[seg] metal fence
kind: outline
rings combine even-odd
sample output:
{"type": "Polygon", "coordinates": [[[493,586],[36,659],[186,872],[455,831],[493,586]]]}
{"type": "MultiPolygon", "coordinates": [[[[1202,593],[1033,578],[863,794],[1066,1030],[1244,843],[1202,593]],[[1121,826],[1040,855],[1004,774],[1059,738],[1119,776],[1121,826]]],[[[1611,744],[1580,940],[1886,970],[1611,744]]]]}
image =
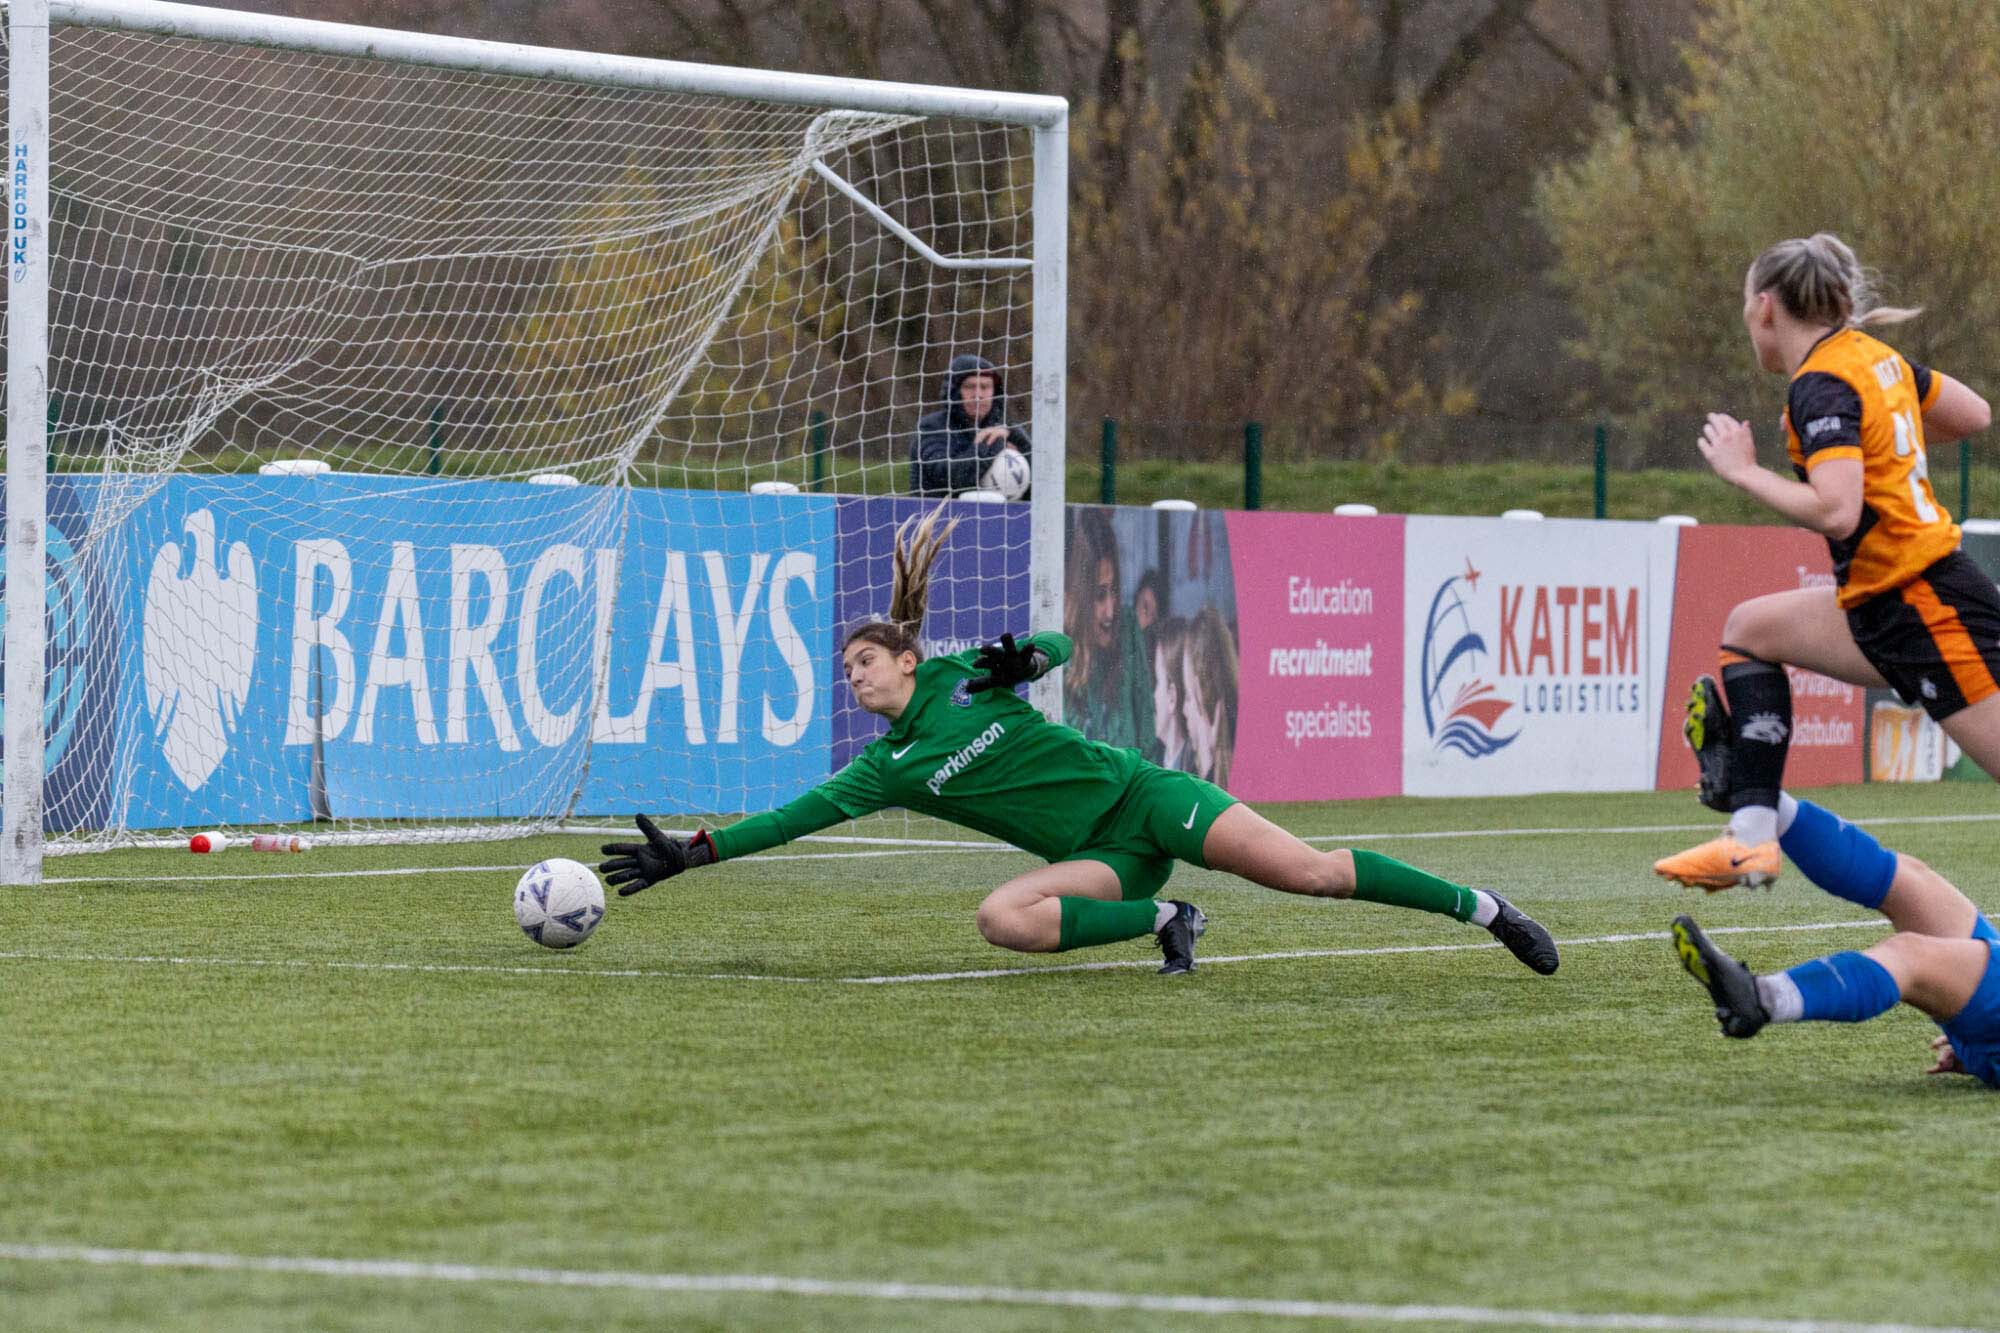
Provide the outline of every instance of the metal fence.
{"type": "MultiPolygon", "coordinates": [[[[1531,421],[1463,414],[1341,428],[1288,422],[1197,422],[1107,418],[1070,427],[1071,457],[1082,458],[1096,437],[1100,503],[1117,502],[1119,467],[1151,462],[1241,466],[1243,507],[1261,508],[1264,468],[1317,461],[1391,463],[1419,466],[1512,462],[1587,467],[1593,470],[1593,510],[1600,519],[1606,515],[1607,497],[1617,475],[1655,469],[1706,472],[1696,445],[1701,423],[1692,419],[1641,428],[1606,420],[1546,419],[1531,421]]],[[[1934,492],[1958,519],[2000,511],[2000,473],[1975,469],[1979,442],[1969,439],[1931,448],[1928,468],[1934,492]]],[[[1770,431],[1765,433],[1759,449],[1767,464],[1777,463],[1770,431]]]]}
{"type": "Polygon", "coordinates": [[[1240,457],[1248,425],[1258,427],[1266,462],[1335,461],[1401,462],[1416,465],[1516,461],[1581,464],[1590,462],[1601,444],[1611,470],[1702,466],[1693,446],[1702,422],[1693,418],[1639,428],[1600,418],[1539,418],[1526,420],[1483,414],[1406,418],[1347,426],[1285,421],[1166,421],[1127,416],[1071,423],[1071,441],[1097,439],[1108,421],[1119,457],[1136,461],[1221,462],[1240,457]]]}

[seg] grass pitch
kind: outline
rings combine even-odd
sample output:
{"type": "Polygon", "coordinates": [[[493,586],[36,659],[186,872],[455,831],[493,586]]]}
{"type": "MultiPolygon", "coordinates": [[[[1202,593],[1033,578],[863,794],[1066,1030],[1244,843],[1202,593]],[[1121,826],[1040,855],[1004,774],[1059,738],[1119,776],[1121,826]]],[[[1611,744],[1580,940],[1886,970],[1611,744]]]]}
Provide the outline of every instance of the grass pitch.
{"type": "MultiPolygon", "coordinates": [[[[1775,891],[1702,896],[1661,885],[1648,866],[1710,823],[1682,794],[1270,807],[1298,833],[1365,845],[1510,895],[1568,944],[1560,974],[1538,979],[1467,926],[1376,906],[1298,900],[1184,868],[1170,888],[1210,914],[1201,970],[1177,980],[1152,975],[1150,940],[1060,958],[1007,955],[978,940],[972,909],[987,888],[1033,862],[1009,851],[899,853],[819,842],[704,871],[613,906],[597,936],[570,954],[538,950],[516,931],[508,905],[517,868],[555,853],[595,861],[595,839],[317,851],[301,858],[132,852],[51,860],[44,889],[0,891],[12,927],[0,952],[0,1326],[12,1329],[764,1328],[1277,1328],[1318,1317],[1345,1327],[1759,1327],[1757,1319],[1977,1326],[2000,1324],[2000,1236],[1992,1198],[2000,1093],[1920,1076],[1932,1026],[1909,1009],[1857,1028],[1814,1024],[1727,1043],[1664,940],[1667,918],[1688,909],[1761,969],[1872,941],[1886,928],[1788,874],[1775,891]]],[[[1824,801],[1940,868],[1990,911],[2000,906],[1992,787],[1836,789],[1824,801]]]]}

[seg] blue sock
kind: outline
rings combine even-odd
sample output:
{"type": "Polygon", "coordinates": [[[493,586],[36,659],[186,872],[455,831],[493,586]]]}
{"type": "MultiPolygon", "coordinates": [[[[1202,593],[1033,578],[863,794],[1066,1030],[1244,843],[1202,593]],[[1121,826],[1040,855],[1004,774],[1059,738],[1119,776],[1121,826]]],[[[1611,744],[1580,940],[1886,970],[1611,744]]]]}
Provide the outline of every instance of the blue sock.
{"type": "Polygon", "coordinates": [[[1900,1001],[1900,991],[1892,975],[1881,964],[1859,952],[1846,951],[1794,967],[1785,973],[1799,989],[1803,1006],[1802,1019],[1842,1022],[1862,1022],[1888,1011],[1900,1001]]]}
{"type": "Polygon", "coordinates": [[[1897,854],[1883,847],[1871,834],[1807,800],[1798,800],[1796,816],[1780,840],[1781,849],[1813,883],[1825,891],[1869,909],[1879,909],[1894,879],[1897,854]]]}

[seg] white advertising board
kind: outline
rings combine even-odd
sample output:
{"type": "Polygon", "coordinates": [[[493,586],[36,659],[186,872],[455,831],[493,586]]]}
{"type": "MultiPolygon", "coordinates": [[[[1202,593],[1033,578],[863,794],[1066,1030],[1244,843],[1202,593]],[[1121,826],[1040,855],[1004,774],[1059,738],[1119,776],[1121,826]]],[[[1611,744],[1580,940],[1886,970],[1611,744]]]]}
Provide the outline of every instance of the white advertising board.
{"type": "Polygon", "coordinates": [[[1404,793],[1442,796],[1651,789],[1655,780],[1678,529],[1649,523],[1432,517],[1411,517],[1405,532],[1404,793]]]}

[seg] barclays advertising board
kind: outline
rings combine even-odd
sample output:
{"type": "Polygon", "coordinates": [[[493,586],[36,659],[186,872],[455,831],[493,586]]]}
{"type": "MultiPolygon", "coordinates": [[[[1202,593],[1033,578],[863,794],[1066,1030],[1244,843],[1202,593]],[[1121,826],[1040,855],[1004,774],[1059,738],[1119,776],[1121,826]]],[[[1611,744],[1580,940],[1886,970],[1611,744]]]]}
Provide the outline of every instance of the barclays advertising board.
{"type": "MultiPolygon", "coordinates": [[[[300,820],[320,811],[341,818],[498,818],[572,807],[580,813],[759,810],[793,797],[830,771],[829,658],[835,565],[835,503],[830,499],[340,476],[311,478],[181,477],[165,481],[118,522],[104,578],[88,575],[99,607],[78,621],[104,644],[102,681],[53,691],[51,796],[69,761],[54,740],[97,754],[80,789],[95,790],[97,808],[70,824],[98,823],[107,809],[130,828],[300,820]],[[119,720],[108,745],[78,727],[84,716],[119,720]],[[116,706],[81,707],[89,688],[116,706]]],[[[98,482],[69,478],[52,487],[52,514],[90,512],[98,482]]]]}

